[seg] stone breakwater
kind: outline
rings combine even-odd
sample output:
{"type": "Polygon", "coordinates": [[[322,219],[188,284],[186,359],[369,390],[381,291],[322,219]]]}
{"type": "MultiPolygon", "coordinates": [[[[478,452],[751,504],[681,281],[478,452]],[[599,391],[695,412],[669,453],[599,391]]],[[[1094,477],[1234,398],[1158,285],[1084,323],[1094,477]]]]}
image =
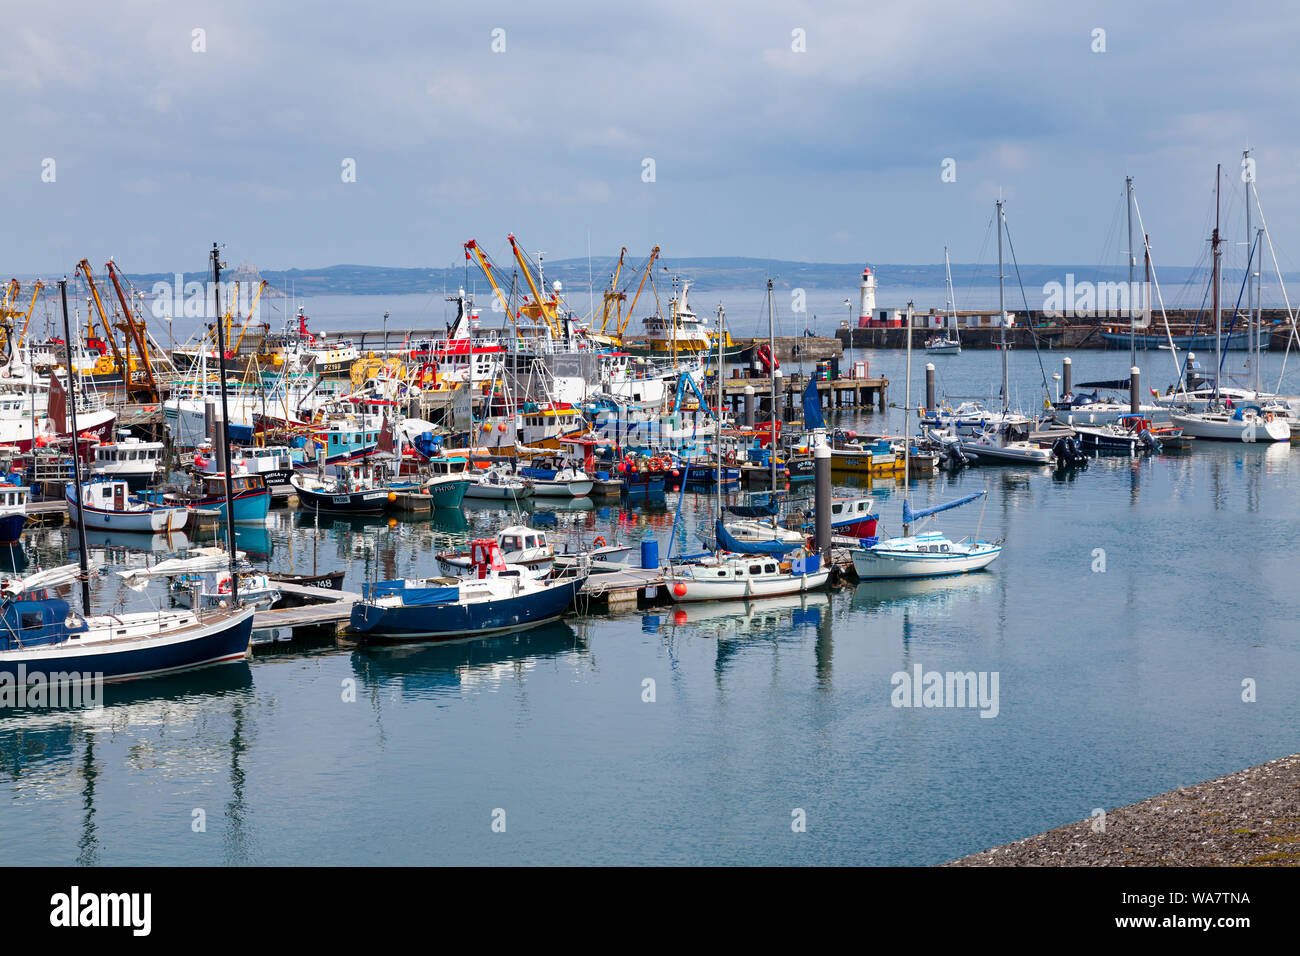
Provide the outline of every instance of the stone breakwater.
{"type": "Polygon", "coordinates": [[[1189,787],[1182,787],[1131,805],[1106,811],[1105,816],[1083,820],[944,864],[951,866],[1265,866],[1300,865],[1300,757],[1299,753],[1189,787]]]}

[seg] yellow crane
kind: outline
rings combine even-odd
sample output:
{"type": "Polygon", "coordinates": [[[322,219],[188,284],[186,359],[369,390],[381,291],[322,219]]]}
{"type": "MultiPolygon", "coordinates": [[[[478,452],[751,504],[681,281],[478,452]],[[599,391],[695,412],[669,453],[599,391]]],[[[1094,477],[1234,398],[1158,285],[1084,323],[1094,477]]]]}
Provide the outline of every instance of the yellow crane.
{"type": "Polygon", "coordinates": [[[558,296],[553,294],[548,297],[538,286],[541,271],[538,267],[539,279],[535,281],[532,273],[533,263],[517,242],[515,237],[512,233],[508,238],[512,251],[533,297],[533,301],[521,307],[520,313],[534,320],[543,322],[554,336],[559,337],[563,334],[559,319],[559,305],[558,296]]]}
{"type": "Polygon", "coordinates": [[[147,345],[147,334],[143,320],[137,323],[121,285],[115,264],[111,259],[105,264],[123,312],[124,321],[117,326],[128,337],[128,349],[130,341],[134,341],[145,372],[143,381],[137,383],[132,369],[124,370],[123,377],[129,389],[138,386],[147,392],[149,401],[159,401],[160,390],[152,366],[147,345]]]}
{"type": "Polygon", "coordinates": [[[473,259],[485,276],[508,318],[517,329],[517,324],[508,299],[506,295],[495,278],[495,274],[501,270],[491,258],[479,245],[476,240],[472,239],[464,243],[466,261],[473,259]]]}
{"type": "Polygon", "coordinates": [[[128,381],[129,367],[117,345],[106,311],[93,278],[92,270],[88,259],[82,258],[73,272],[80,271],[83,275],[87,283],[104,330],[106,342],[112,351],[117,368],[121,372],[124,381],[128,381]]]}
{"type": "Polygon", "coordinates": [[[43,283],[37,279],[35,284],[30,302],[26,313],[24,319],[22,330],[17,338],[17,345],[21,347],[26,335],[38,296],[44,287],[43,283]]]}
{"type": "MultiPolygon", "coordinates": [[[[231,353],[229,357],[233,358],[238,352],[243,339],[257,309],[258,302],[263,291],[267,288],[268,284],[266,280],[262,280],[254,294],[249,313],[245,319],[241,328],[238,338],[231,348],[231,353]]],[[[237,293],[235,298],[237,302],[237,293]]]]}

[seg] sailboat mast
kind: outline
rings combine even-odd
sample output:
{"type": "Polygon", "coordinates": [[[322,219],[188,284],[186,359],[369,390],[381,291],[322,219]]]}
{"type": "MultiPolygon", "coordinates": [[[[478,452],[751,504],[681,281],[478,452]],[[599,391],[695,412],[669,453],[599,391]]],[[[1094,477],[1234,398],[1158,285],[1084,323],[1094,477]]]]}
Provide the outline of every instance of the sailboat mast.
{"type": "Polygon", "coordinates": [[[1003,200],[999,198],[996,202],[996,213],[998,221],[998,235],[997,239],[998,253],[999,302],[1000,320],[1000,348],[1002,355],[1002,402],[1004,417],[1008,410],[1009,396],[1008,364],[1006,349],[1006,328],[1008,319],[1005,302],[1002,234],[1003,218],[1003,200]]]}
{"type": "Polygon", "coordinates": [[[222,414],[218,438],[223,452],[227,539],[229,554],[229,567],[231,580],[230,605],[235,608],[238,603],[238,582],[233,508],[232,465],[229,438],[225,354],[225,340],[220,305],[220,273],[222,264],[218,245],[215,241],[210,255],[213,268],[215,318],[220,399],[222,414]]]}
{"type": "Polygon", "coordinates": [[[949,253],[949,249],[945,244],[945,267],[947,299],[946,304],[946,310],[948,314],[947,322],[950,326],[951,330],[955,332],[959,341],[959,324],[956,320],[955,314],[955,298],[953,291],[949,253]]]}
{"type": "Polygon", "coordinates": [[[1127,176],[1125,180],[1126,184],[1126,199],[1128,230],[1128,273],[1130,337],[1130,367],[1136,366],[1135,329],[1135,321],[1133,295],[1135,258],[1133,248],[1133,225],[1132,221],[1133,199],[1133,181],[1131,176],[1127,176]]]}
{"type": "Polygon", "coordinates": [[[723,345],[725,334],[725,311],[720,303],[718,309],[718,333],[717,398],[717,412],[715,424],[716,470],[716,487],[717,515],[720,520],[722,513],[722,482],[723,478],[722,429],[723,385],[723,345]]]}
{"type": "MultiPolygon", "coordinates": [[[[903,438],[904,442],[904,477],[903,498],[905,505],[908,500],[910,484],[909,480],[910,460],[910,400],[912,383],[911,378],[911,360],[913,329],[913,302],[909,300],[907,309],[906,330],[906,367],[903,438]]],[[[903,530],[904,537],[908,536],[910,526],[905,522],[903,530]]]]}
{"type": "Polygon", "coordinates": [[[1221,163],[1216,168],[1216,215],[1215,226],[1212,236],[1212,257],[1213,261],[1212,276],[1213,293],[1212,306],[1215,318],[1216,338],[1216,366],[1214,380],[1214,405],[1218,405],[1220,384],[1219,380],[1222,363],[1222,343],[1220,301],[1220,249],[1219,220],[1220,210],[1219,195],[1221,176],[1221,163]]]}
{"type": "Polygon", "coordinates": [[[769,353],[771,418],[769,455],[770,461],[770,486],[772,495],[775,496],[777,488],[777,466],[776,462],[777,444],[777,423],[780,411],[777,392],[777,363],[776,356],[773,282],[770,277],[767,283],[769,322],[769,353]]]}
{"type": "MultiPolygon", "coordinates": [[[[91,612],[89,584],[89,567],[84,518],[84,500],[82,496],[81,470],[78,444],[79,438],[76,414],[76,396],[73,375],[72,344],[68,315],[66,278],[59,281],[59,285],[63,311],[64,329],[65,363],[67,372],[67,395],[73,443],[73,463],[74,491],[78,508],[78,535],[80,579],[82,595],[83,614],[88,617],[91,612]]],[[[36,449],[36,436],[33,430],[32,449],[36,449]]]]}

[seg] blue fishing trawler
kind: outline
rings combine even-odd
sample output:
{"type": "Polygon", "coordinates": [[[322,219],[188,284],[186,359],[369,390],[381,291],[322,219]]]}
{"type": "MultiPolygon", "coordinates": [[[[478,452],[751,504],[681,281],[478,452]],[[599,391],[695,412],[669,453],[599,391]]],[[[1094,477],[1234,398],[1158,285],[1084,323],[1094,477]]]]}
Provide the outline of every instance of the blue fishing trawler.
{"type": "MultiPolygon", "coordinates": [[[[197,475],[199,484],[195,487],[181,491],[147,490],[138,495],[141,499],[156,504],[219,511],[219,521],[227,521],[227,508],[223,473],[197,475]]],[[[269,513],[271,494],[261,475],[242,474],[231,477],[231,508],[235,523],[263,523],[269,513]]]]}
{"type": "Polygon", "coordinates": [[[363,585],[363,601],[353,607],[350,625],[366,639],[384,641],[443,640],[516,631],[559,618],[568,610],[587,576],[538,580],[516,568],[507,567],[496,541],[481,538],[472,543],[473,578],[438,578],[419,580],[392,580],[363,585]]]}

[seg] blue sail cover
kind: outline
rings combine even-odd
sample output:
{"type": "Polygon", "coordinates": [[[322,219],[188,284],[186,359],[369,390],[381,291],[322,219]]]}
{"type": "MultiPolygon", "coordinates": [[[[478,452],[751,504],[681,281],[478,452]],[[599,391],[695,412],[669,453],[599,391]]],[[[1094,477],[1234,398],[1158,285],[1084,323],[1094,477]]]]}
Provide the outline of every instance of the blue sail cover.
{"type": "Polygon", "coordinates": [[[903,504],[903,524],[910,524],[922,518],[961,506],[985,495],[987,491],[981,491],[944,504],[914,512],[910,507],[909,503],[905,500],[903,504]]]}
{"type": "Polygon", "coordinates": [[[715,531],[719,548],[723,550],[744,554],[762,554],[783,555],[802,546],[800,542],[786,542],[774,539],[766,541],[742,541],[734,537],[727,529],[721,518],[715,520],[715,531]]]}
{"type": "Polygon", "coordinates": [[[804,392],[802,400],[803,404],[804,426],[805,430],[822,429],[826,427],[821,408],[821,402],[817,390],[817,382],[816,378],[811,378],[804,392]]]}

